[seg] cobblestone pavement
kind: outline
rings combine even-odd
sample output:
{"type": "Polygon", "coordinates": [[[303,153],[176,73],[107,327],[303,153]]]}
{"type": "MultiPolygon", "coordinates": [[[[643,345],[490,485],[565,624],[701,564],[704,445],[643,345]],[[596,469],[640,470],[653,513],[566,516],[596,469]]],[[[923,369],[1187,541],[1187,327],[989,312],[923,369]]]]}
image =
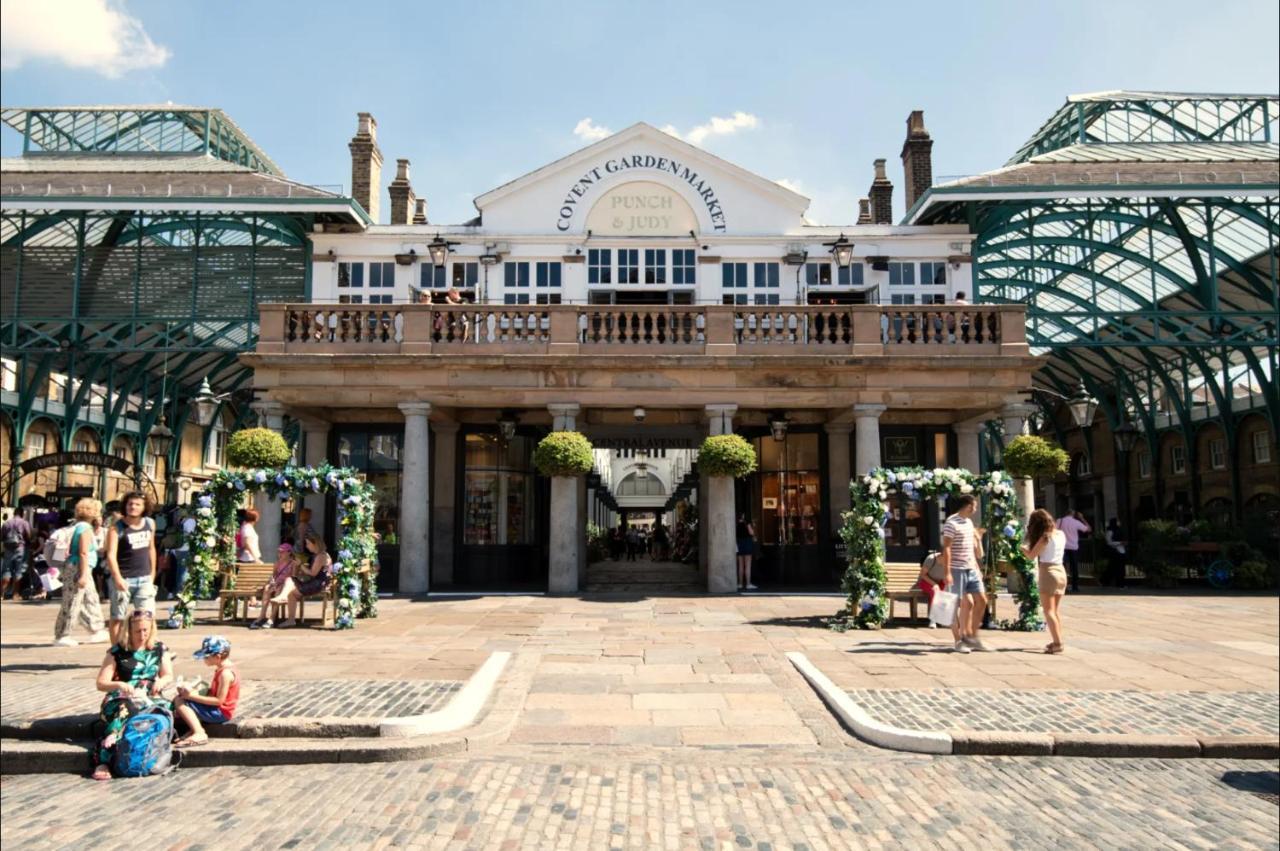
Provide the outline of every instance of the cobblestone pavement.
{"type": "Polygon", "coordinates": [[[661,749],[526,748],[427,763],[180,770],[169,777],[101,784],[65,775],[11,776],[0,781],[1,840],[25,851],[92,844],[99,849],[135,849],[142,829],[148,847],[167,849],[307,848],[590,849],[703,849],[970,848],[1276,848],[1278,765],[1259,762],[918,757],[857,749],[779,756],[769,749],[707,749],[694,758],[661,749]],[[102,828],[109,813],[147,819],[144,827],[102,828]]]}
{"type": "MultiPolygon", "coordinates": [[[[461,687],[462,683],[443,681],[246,681],[243,686],[236,719],[291,717],[392,717],[427,713],[442,705],[461,687]]],[[[91,713],[97,710],[102,698],[90,679],[49,681],[42,677],[12,672],[0,678],[0,713],[5,721],[54,717],[91,713]]]]}
{"type": "Polygon", "coordinates": [[[1280,729],[1280,694],[1256,692],[1018,691],[986,689],[853,689],[847,693],[874,718],[895,726],[915,730],[941,730],[1142,734],[1159,735],[1275,735],[1280,729]]]}

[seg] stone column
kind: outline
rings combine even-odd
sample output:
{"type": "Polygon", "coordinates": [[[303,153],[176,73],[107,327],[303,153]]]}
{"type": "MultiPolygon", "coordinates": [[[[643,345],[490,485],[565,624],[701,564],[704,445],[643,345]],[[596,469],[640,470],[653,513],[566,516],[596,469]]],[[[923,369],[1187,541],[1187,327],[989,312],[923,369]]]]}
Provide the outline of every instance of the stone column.
{"type": "Polygon", "coordinates": [[[1044,485],[1044,503],[1043,507],[1056,517],[1057,515],[1056,482],[1051,480],[1044,485]]]}
{"type": "MultiPolygon", "coordinates": [[[[581,545],[579,534],[579,477],[556,477],[551,478],[550,535],[549,545],[550,557],[548,591],[553,594],[576,594],[579,589],[579,552],[581,545]]],[[[558,431],[576,431],[576,417],[581,407],[576,404],[554,404],[547,407],[553,417],[553,430],[558,431]]]]}
{"type": "MultiPolygon", "coordinates": [[[[304,447],[303,462],[308,466],[317,466],[325,462],[328,456],[328,444],[330,425],[327,421],[306,417],[300,419],[304,437],[304,447]]],[[[325,515],[327,499],[324,494],[309,494],[303,499],[303,504],[312,511],[312,526],[319,531],[331,545],[336,545],[337,536],[330,538],[328,534],[325,515]]]]}
{"type": "MultiPolygon", "coordinates": [[[[1037,410],[1036,406],[1026,403],[1014,403],[1006,406],[1001,412],[1004,428],[1004,439],[1006,444],[1016,437],[1026,433],[1028,417],[1037,410]]],[[[1034,482],[1028,478],[1015,479],[1015,491],[1021,508],[1024,527],[1030,515],[1035,510],[1034,495],[1034,482]]]]}
{"type": "MultiPolygon", "coordinates": [[[[254,499],[255,507],[260,516],[256,525],[259,541],[259,547],[263,561],[273,563],[280,543],[281,523],[281,503],[279,499],[269,498],[265,492],[257,492],[254,499]]],[[[254,408],[258,413],[261,426],[280,433],[283,429],[284,407],[277,402],[265,401],[254,404],[254,408]]]]}
{"type": "Polygon", "coordinates": [[[881,466],[881,444],[879,430],[879,418],[887,409],[885,405],[877,404],[855,404],[854,411],[856,424],[855,437],[855,475],[864,475],[872,469],[881,466]]]}
{"type": "Polygon", "coordinates": [[[429,521],[431,504],[429,463],[430,455],[430,432],[428,418],[432,409],[429,402],[403,402],[398,405],[405,419],[399,531],[400,549],[398,590],[402,593],[418,594],[428,592],[430,583],[429,521]]]}
{"type": "Polygon", "coordinates": [[[851,478],[850,453],[850,438],[853,428],[852,423],[829,423],[824,426],[828,439],[827,460],[830,498],[830,529],[834,539],[843,522],[840,516],[851,508],[850,482],[851,478]]]}
{"type": "Polygon", "coordinates": [[[1102,476],[1102,501],[1103,507],[1102,516],[1094,516],[1094,522],[1099,530],[1104,529],[1111,518],[1122,518],[1118,496],[1117,477],[1114,473],[1102,476]]]}
{"type": "MultiPolygon", "coordinates": [[[[704,476],[703,481],[706,487],[706,509],[703,515],[706,519],[707,587],[710,593],[735,593],[738,589],[737,583],[734,482],[731,476],[704,476]]],[[[732,419],[738,408],[735,404],[706,405],[705,410],[710,436],[733,434],[732,419]]]]}
{"type": "Polygon", "coordinates": [[[433,523],[432,548],[432,563],[435,582],[445,584],[453,582],[455,553],[457,442],[459,427],[458,423],[436,423],[433,428],[435,435],[435,456],[432,510],[433,523]]]}
{"type": "Polygon", "coordinates": [[[980,420],[970,420],[953,424],[953,430],[957,436],[958,449],[956,462],[958,466],[971,472],[977,474],[981,472],[981,441],[985,423],[980,420]]]}

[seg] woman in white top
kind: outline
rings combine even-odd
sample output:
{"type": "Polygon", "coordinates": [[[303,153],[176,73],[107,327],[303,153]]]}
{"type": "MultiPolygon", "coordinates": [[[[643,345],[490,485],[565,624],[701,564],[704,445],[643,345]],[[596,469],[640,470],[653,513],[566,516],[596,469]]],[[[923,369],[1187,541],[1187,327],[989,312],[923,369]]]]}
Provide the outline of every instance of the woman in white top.
{"type": "Polygon", "coordinates": [[[252,563],[256,564],[261,562],[261,555],[258,535],[254,524],[259,518],[259,512],[254,509],[247,509],[244,513],[244,521],[239,530],[237,537],[237,561],[243,563],[252,563]]]}
{"type": "Polygon", "coordinates": [[[1038,576],[1039,590],[1045,617],[1053,642],[1045,647],[1045,653],[1056,654],[1063,652],[1060,606],[1067,584],[1067,577],[1063,565],[1066,540],[1064,532],[1058,529],[1052,516],[1045,509],[1038,509],[1029,517],[1026,536],[1020,550],[1029,558],[1038,559],[1038,576]]]}

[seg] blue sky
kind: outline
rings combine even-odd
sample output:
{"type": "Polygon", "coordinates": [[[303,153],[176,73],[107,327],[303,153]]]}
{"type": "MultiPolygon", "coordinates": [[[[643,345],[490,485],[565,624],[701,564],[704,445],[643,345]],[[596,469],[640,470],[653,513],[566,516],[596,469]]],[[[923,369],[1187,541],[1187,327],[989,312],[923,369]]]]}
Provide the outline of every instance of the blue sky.
{"type": "MultiPolygon", "coordinates": [[[[773,180],[781,179],[813,199],[809,217],[819,223],[850,223],[871,179],[871,160],[885,156],[898,192],[894,215],[902,214],[900,150],[908,111],[922,108],[933,137],[935,175],[970,174],[997,167],[1071,93],[1116,89],[1255,92],[1280,91],[1279,12],[1275,0],[1126,2],[812,3],[712,2],[572,3],[282,2],[154,0],[5,0],[0,98],[4,105],[167,102],[222,107],[296,180],[350,185],[348,142],[359,110],[376,115],[388,182],[397,156],[411,159],[415,191],[428,199],[431,221],[457,222],[473,216],[473,197],[582,146],[597,128],[619,130],[637,121],[672,127],[714,153],[773,180]],[[737,115],[720,133],[707,130],[712,118],[737,115]]],[[[18,153],[8,130],[0,143],[6,157],[18,153]]]]}

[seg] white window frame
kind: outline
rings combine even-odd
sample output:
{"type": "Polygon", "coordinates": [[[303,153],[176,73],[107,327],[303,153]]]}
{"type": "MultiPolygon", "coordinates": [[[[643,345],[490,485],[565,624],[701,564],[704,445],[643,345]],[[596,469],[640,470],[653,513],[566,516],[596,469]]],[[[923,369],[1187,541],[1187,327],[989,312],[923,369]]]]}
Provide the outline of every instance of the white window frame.
{"type": "Polygon", "coordinates": [[[32,431],[27,433],[24,449],[24,460],[45,455],[47,454],[48,435],[42,432],[36,432],[32,431]]]}
{"type": "Polygon", "coordinates": [[[1076,473],[1077,477],[1092,476],[1092,469],[1091,460],[1087,452],[1079,452],[1076,457],[1076,473]]]}
{"type": "Polygon", "coordinates": [[[613,286],[613,272],[614,252],[612,248],[590,248],[588,252],[588,286],[613,286]],[[597,280],[592,280],[593,275],[597,280]]]}
{"type": "MultiPolygon", "coordinates": [[[[93,451],[91,441],[77,437],[73,439],[71,446],[73,452],[82,452],[87,453],[93,451]]],[[[84,472],[88,470],[87,465],[77,464],[71,464],[68,469],[79,472],[84,472]]]]}
{"type": "Polygon", "coordinates": [[[149,447],[144,455],[143,468],[145,474],[154,480],[157,476],[159,457],[155,451],[149,447]]]}
{"type": "Polygon", "coordinates": [[[223,469],[225,461],[225,453],[227,437],[226,426],[219,420],[214,422],[210,429],[207,441],[204,450],[204,467],[223,469]]]}
{"type": "Polygon", "coordinates": [[[1186,473],[1187,465],[1187,461],[1186,450],[1184,446],[1175,445],[1171,447],[1170,460],[1170,465],[1171,473],[1175,475],[1182,475],[1186,473]]]}
{"type": "Polygon", "coordinates": [[[670,280],[672,286],[683,287],[693,287],[697,285],[698,276],[697,271],[697,254],[696,249],[674,248],[669,250],[671,266],[670,280]],[[677,276],[684,279],[680,281],[676,281],[677,276]]]}
{"type": "Polygon", "coordinates": [[[1261,464],[1270,462],[1272,458],[1270,432],[1265,430],[1261,430],[1253,433],[1251,438],[1253,459],[1255,463],[1261,464]]]}
{"type": "Polygon", "coordinates": [[[1208,447],[1209,453],[1210,470],[1221,470],[1226,469],[1226,442],[1225,438],[1214,438],[1209,441],[1208,447]]]}
{"type": "Polygon", "coordinates": [[[1152,474],[1151,453],[1145,450],[1138,454],[1138,466],[1139,478],[1144,479],[1150,479],[1152,474]]]}
{"type": "Polygon", "coordinates": [[[335,273],[335,288],[345,290],[355,289],[363,290],[366,285],[364,263],[353,261],[339,261],[335,273]],[[343,274],[345,270],[348,282],[343,284],[343,274]],[[352,283],[358,277],[360,283],[352,283]],[[354,272],[359,269],[358,275],[354,272]]]}

